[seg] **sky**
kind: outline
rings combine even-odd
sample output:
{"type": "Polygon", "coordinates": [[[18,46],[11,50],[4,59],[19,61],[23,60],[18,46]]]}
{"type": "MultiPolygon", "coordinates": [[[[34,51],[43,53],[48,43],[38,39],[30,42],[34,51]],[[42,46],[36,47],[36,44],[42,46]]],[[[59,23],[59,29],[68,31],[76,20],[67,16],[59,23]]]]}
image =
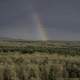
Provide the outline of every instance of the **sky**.
{"type": "Polygon", "coordinates": [[[40,40],[44,39],[41,37],[45,37],[49,40],[80,40],[80,0],[0,0],[0,37],[7,37],[20,39],[33,40],[40,40]],[[40,33],[42,33],[41,35],[40,37],[40,33]],[[37,27],[40,26],[40,28],[37,27]],[[36,14],[36,18],[35,16],[36,14]]]}

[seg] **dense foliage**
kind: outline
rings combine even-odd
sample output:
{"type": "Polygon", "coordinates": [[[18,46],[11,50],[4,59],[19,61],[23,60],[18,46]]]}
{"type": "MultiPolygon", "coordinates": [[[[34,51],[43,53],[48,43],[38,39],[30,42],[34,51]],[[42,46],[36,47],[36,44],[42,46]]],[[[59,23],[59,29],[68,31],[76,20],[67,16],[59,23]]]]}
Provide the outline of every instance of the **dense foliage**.
{"type": "Polygon", "coordinates": [[[5,52],[3,53],[10,52],[19,52],[23,54],[29,53],[29,54],[37,52],[44,53],[54,54],[54,53],[66,55],[70,55],[75,56],[76,55],[80,55],[80,47],[59,47],[61,48],[55,47],[48,47],[34,46],[20,47],[11,47],[7,46],[6,48],[6,46],[2,47],[0,45],[0,52],[5,52]]]}

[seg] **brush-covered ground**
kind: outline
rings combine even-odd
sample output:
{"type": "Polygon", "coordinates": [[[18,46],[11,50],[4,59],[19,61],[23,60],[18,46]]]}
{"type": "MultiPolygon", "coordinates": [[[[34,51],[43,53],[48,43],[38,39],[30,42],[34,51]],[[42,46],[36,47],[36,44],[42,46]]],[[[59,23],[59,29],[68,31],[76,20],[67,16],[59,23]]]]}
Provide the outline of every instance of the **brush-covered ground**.
{"type": "Polygon", "coordinates": [[[78,41],[74,42],[70,41],[71,42],[61,41],[49,41],[45,42],[39,41],[7,41],[3,40],[5,41],[0,41],[0,80],[80,80],[80,42],[78,41]]]}

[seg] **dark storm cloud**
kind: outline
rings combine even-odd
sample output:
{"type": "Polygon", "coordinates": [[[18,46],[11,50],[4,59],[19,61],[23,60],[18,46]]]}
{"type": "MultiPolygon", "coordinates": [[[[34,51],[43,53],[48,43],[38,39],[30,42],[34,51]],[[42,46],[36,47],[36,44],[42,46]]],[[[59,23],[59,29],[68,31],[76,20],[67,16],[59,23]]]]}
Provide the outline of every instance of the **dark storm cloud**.
{"type": "Polygon", "coordinates": [[[74,1],[76,0],[57,0],[53,1],[55,0],[50,0],[48,4],[48,2],[44,4],[46,4],[47,5],[42,5],[38,8],[36,9],[40,12],[38,13],[43,12],[42,16],[43,16],[45,20],[45,24],[49,26],[50,27],[55,27],[61,29],[59,28],[64,29],[66,30],[66,28],[68,32],[68,30],[71,31],[75,31],[75,29],[78,30],[80,29],[79,27],[80,25],[80,9],[79,2],[80,4],[79,0],[74,1]],[[50,2],[51,1],[53,2],[50,2]],[[43,7],[44,6],[46,7],[43,7]]]}
{"type": "Polygon", "coordinates": [[[3,37],[13,37],[29,39],[35,39],[36,35],[35,28],[32,21],[32,13],[35,12],[42,18],[42,22],[46,31],[48,35],[49,39],[72,40],[80,40],[80,10],[80,0],[0,0],[0,36],[3,37]]]}

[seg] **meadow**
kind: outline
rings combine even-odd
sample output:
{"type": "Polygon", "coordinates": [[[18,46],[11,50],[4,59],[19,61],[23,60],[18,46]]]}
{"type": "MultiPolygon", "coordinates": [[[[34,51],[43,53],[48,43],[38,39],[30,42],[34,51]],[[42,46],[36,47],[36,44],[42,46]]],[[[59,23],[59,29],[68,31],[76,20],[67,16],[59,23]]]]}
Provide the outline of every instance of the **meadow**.
{"type": "Polygon", "coordinates": [[[31,41],[15,40],[0,40],[0,80],[80,80],[80,42],[78,41],[31,41]]]}

